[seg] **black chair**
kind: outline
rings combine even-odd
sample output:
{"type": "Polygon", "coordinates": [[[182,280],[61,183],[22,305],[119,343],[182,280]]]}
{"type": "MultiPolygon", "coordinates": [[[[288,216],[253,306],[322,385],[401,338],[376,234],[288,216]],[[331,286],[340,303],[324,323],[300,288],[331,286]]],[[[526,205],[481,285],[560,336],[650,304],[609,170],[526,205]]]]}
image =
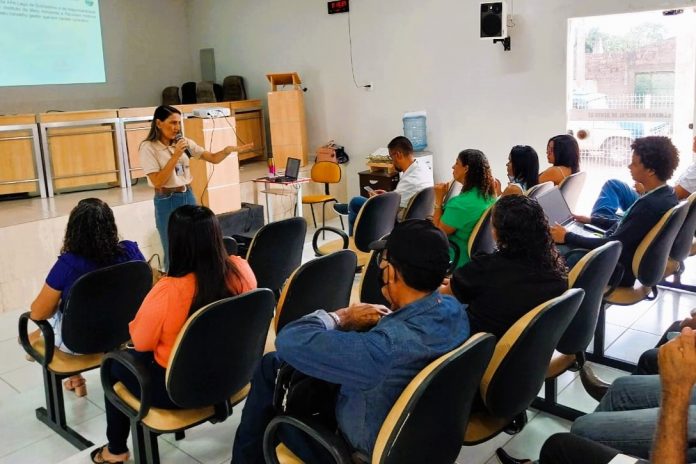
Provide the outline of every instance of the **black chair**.
{"type": "Polygon", "coordinates": [[[176,105],[181,104],[181,99],[179,93],[179,87],[173,86],[169,86],[164,89],[162,93],[162,105],[176,105]]]}
{"type": "Polygon", "coordinates": [[[221,102],[225,100],[223,100],[224,95],[223,88],[220,84],[214,83],[213,84],[213,91],[217,102],[221,102]]]}
{"type": "Polygon", "coordinates": [[[358,257],[358,267],[363,267],[369,257],[369,244],[391,232],[395,224],[400,204],[400,194],[396,192],[387,192],[372,197],[367,200],[361,209],[354,225],[354,234],[351,238],[342,230],[328,226],[317,229],[313,235],[312,244],[316,257],[329,254],[340,249],[352,249],[358,257]],[[318,246],[319,235],[324,231],[329,231],[339,235],[341,239],[318,246]]]}
{"type": "MultiPolygon", "coordinates": [[[[495,345],[495,338],[492,334],[479,333],[474,335],[459,347],[438,358],[422,369],[406,387],[391,409],[380,429],[372,455],[367,461],[376,464],[452,464],[461,449],[461,431],[466,428],[471,409],[472,401],[476,394],[482,374],[492,355],[495,345]]],[[[279,426],[291,426],[303,431],[328,451],[336,463],[346,464],[354,462],[348,444],[337,435],[320,426],[291,416],[278,416],[272,420],[266,430],[264,438],[264,454],[267,464],[286,464],[302,462],[283,444],[277,445],[276,433],[279,426]]]]}
{"type": "Polygon", "coordinates": [[[270,288],[276,297],[280,296],[280,291],[286,281],[293,271],[299,267],[301,263],[307,224],[303,217],[294,217],[267,224],[257,231],[251,243],[246,258],[256,277],[258,288],[270,288]]]}
{"type": "Polygon", "coordinates": [[[191,81],[182,84],[181,89],[181,100],[182,104],[192,104],[196,103],[196,83],[191,81]]]}
{"type": "Polygon", "coordinates": [[[687,197],[688,211],[686,217],[674,241],[669,257],[664,277],[667,278],[673,276],[673,282],[663,280],[659,285],[692,292],[696,292],[696,286],[681,283],[681,275],[685,269],[685,260],[692,254],[691,252],[694,242],[694,235],[696,232],[696,192],[687,197]]]}
{"type": "Polygon", "coordinates": [[[536,198],[540,195],[554,188],[553,182],[547,181],[548,182],[541,183],[531,187],[524,193],[530,198],[536,198]]]}
{"type": "Polygon", "coordinates": [[[415,219],[427,219],[433,216],[434,202],[434,187],[429,187],[421,190],[412,196],[402,214],[402,220],[415,219]]]}
{"type": "Polygon", "coordinates": [[[223,239],[223,243],[225,247],[227,254],[231,256],[233,255],[237,255],[239,250],[238,243],[233,237],[228,236],[224,236],[223,239]]]}
{"type": "Polygon", "coordinates": [[[212,82],[206,81],[201,81],[196,84],[196,103],[212,103],[216,102],[216,100],[212,82]]]}
{"type": "Polygon", "coordinates": [[[497,343],[493,357],[484,374],[480,386],[480,394],[483,404],[471,414],[468,426],[463,435],[463,444],[468,447],[491,439],[503,431],[513,433],[519,431],[526,422],[526,410],[535,398],[545,379],[548,365],[557,344],[580,306],[584,293],[583,289],[570,289],[560,296],[538,306],[519,319],[503,336],[497,343]]]}
{"type": "Polygon", "coordinates": [[[29,341],[28,333],[29,311],[19,317],[19,338],[24,350],[42,366],[46,406],[36,409],[36,417],[78,449],[89,448],[94,445],[67,425],[61,381],[68,377],[99,367],[104,353],[117,348],[129,340],[128,324],[133,318],[152,285],[152,271],[145,261],[132,261],[93,271],[77,279],[65,299],[63,308],[62,335],[65,345],[78,354],[72,355],[56,349],[54,345],[55,335],[49,321],[35,321],[44,337],[29,341]]]}
{"type": "Polygon", "coordinates": [[[604,293],[608,287],[610,279],[615,269],[621,253],[622,245],[617,241],[610,241],[602,246],[590,251],[579,261],[575,265],[568,275],[568,283],[570,288],[580,288],[585,291],[585,295],[576,315],[561,338],[549,365],[546,376],[544,398],[537,397],[533,404],[534,407],[569,420],[574,420],[585,413],[557,403],[557,377],[568,370],[577,370],[582,369],[585,363],[585,351],[594,334],[604,293]]]}
{"type": "Polygon", "coordinates": [[[132,457],[136,463],[159,464],[157,436],[164,433],[178,433],[207,421],[214,423],[224,421],[232,412],[232,407],[246,397],[253,371],[261,357],[275,301],[271,291],[267,289],[257,289],[241,295],[214,302],[197,311],[184,325],[174,346],[166,373],[166,387],[172,401],[182,409],[163,409],[152,407],[149,400],[149,372],[127,350],[111,352],[105,356],[101,371],[101,378],[106,398],[130,419],[133,444],[132,457]],[[140,398],[136,397],[120,382],[112,378],[111,371],[112,363],[121,364],[137,378],[141,389],[140,398]]]}
{"type": "Polygon", "coordinates": [[[318,309],[323,309],[329,312],[349,306],[357,259],[355,253],[350,250],[341,250],[331,254],[314,259],[304,264],[294,271],[283,288],[277,305],[274,322],[276,335],[287,324],[308,314],[318,309]]]}
{"type": "Polygon", "coordinates": [[[588,360],[615,368],[632,372],[636,365],[631,362],[604,355],[606,315],[606,309],[607,305],[629,306],[644,300],[654,300],[658,293],[658,283],[663,280],[667,266],[669,255],[676,237],[688,212],[687,202],[683,202],[666,212],[658,222],[643,239],[634,254],[632,262],[632,270],[637,282],[631,287],[615,287],[605,294],[599,315],[594,337],[593,351],[587,355],[588,360]]]}
{"type": "Polygon", "coordinates": [[[572,212],[574,210],[583,188],[587,174],[586,172],[582,171],[570,175],[561,182],[558,187],[572,212]]]}
{"type": "Polygon", "coordinates": [[[244,81],[242,76],[228,76],[224,78],[222,86],[223,88],[223,101],[230,101],[245,100],[247,99],[244,81]]]}
{"type": "Polygon", "coordinates": [[[491,206],[486,209],[473,228],[467,244],[469,256],[472,257],[481,254],[490,254],[494,252],[497,246],[492,231],[492,211],[494,206],[491,206]]]}
{"type": "MultiPolygon", "coordinates": [[[[372,251],[369,256],[367,263],[363,268],[359,286],[359,301],[364,303],[379,304],[389,307],[391,306],[389,302],[382,293],[380,283],[380,276],[381,271],[378,260],[379,253],[372,251]]],[[[386,240],[388,235],[381,238],[386,240]]]]}

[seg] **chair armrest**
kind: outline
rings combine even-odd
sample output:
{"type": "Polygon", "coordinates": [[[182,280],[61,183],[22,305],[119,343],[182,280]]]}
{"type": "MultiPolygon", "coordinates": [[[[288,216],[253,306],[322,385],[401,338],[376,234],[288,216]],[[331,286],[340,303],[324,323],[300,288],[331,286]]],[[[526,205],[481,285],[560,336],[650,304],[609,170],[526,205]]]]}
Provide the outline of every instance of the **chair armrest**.
{"type": "Polygon", "coordinates": [[[284,425],[293,427],[303,432],[313,440],[329,452],[334,460],[338,464],[351,464],[352,462],[349,446],[343,439],[320,423],[287,415],[275,416],[271,421],[264,432],[263,447],[265,462],[273,464],[280,464],[275,451],[278,441],[277,433],[280,425],[284,425]]]}
{"type": "Polygon", "coordinates": [[[151,405],[152,392],[150,382],[150,374],[142,363],[134,356],[130,350],[120,350],[107,353],[103,358],[100,373],[101,381],[105,396],[109,401],[132,420],[140,421],[147,415],[151,405]],[[111,368],[113,363],[120,364],[133,374],[138,382],[141,390],[139,401],[140,401],[140,410],[136,410],[124,402],[116,393],[113,387],[117,380],[112,377],[111,368]]]}
{"type": "Polygon", "coordinates": [[[44,367],[48,366],[52,360],[55,347],[55,337],[52,326],[45,320],[34,320],[30,318],[30,312],[26,312],[20,315],[18,323],[19,340],[24,350],[44,367]],[[28,327],[28,323],[30,320],[37,325],[44,339],[45,349],[44,356],[34,349],[29,340],[28,327]]]}
{"type": "Polygon", "coordinates": [[[312,239],[312,246],[316,256],[322,256],[318,247],[318,240],[319,236],[322,231],[329,231],[334,233],[340,236],[343,240],[343,245],[342,249],[348,249],[349,243],[349,238],[347,234],[343,230],[332,227],[327,226],[317,229],[315,232],[312,239]]]}

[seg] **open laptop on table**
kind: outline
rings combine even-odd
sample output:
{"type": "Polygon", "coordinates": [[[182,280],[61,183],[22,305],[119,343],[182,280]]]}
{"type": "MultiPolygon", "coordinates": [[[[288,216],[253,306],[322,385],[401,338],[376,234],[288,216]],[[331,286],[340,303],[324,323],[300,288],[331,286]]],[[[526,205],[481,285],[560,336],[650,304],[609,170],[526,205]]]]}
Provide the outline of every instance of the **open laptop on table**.
{"type": "Polygon", "coordinates": [[[283,176],[278,176],[274,178],[270,178],[268,179],[277,182],[283,183],[290,182],[295,182],[298,178],[301,160],[296,158],[288,157],[286,163],[286,167],[283,176]]]}
{"type": "Polygon", "coordinates": [[[557,223],[565,227],[567,231],[586,237],[603,237],[605,231],[597,227],[590,224],[583,224],[575,220],[561,192],[558,188],[554,188],[540,195],[536,198],[544,212],[550,225],[557,223]]]}

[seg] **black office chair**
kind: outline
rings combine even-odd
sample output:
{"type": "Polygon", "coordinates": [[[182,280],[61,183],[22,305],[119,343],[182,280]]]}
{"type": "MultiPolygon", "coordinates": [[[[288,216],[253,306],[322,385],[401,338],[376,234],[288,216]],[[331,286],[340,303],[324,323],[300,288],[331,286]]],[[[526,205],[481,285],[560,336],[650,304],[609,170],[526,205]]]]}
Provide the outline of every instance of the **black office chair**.
{"type": "Polygon", "coordinates": [[[664,277],[667,278],[673,276],[673,282],[663,280],[660,285],[687,291],[696,292],[696,286],[681,284],[681,275],[685,269],[685,260],[691,255],[691,251],[694,243],[694,235],[696,231],[696,192],[687,197],[688,211],[686,217],[674,241],[669,257],[664,277]]]}
{"type": "MultiPolygon", "coordinates": [[[[382,293],[380,283],[380,276],[381,271],[378,260],[379,252],[372,251],[369,256],[367,263],[363,268],[359,286],[359,301],[364,303],[381,304],[387,307],[392,306],[382,293]]],[[[389,237],[387,235],[380,239],[385,240],[389,237]]]]}
{"type": "Polygon", "coordinates": [[[300,266],[301,262],[307,226],[305,219],[301,217],[293,217],[286,219],[269,223],[257,231],[250,245],[246,258],[256,277],[258,288],[270,288],[278,298],[280,290],[291,273],[300,266]]]}
{"type": "Polygon", "coordinates": [[[474,227],[467,243],[469,256],[472,257],[481,254],[490,254],[494,252],[497,246],[492,231],[492,212],[494,205],[493,205],[486,209],[477,222],[474,227]]]}
{"type": "Polygon", "coordinates": [[[403,212],[402,217],[403,221],[410,219],[427,219],[432,217],[434,208],[434,187],[428,187],[421,190],[412,196],[403,212]]]}
{"type": "Polygon", "coordinates": [[[354,225],[354,234],[351,238],[342,230],[328,226],[317,229],[313,235],[312,244],[316,257],[329,254],[340,249],[352,249],[358,257],[358,267],[363,267],[369,257],[369,244],[390,233],[395,224],[400,204],[400,194],[396,192],[387,192],[372,197],[367,200],[361,209],[354,225]],[[329,231],[338,235],[342,238],[319,246],[318,243],[319,235],[324,231],[329,231]]]}
{"type": "Polygon", "coordinates": [[[187,320],[176,341],[166,372],[166,387],[172,401],[182,409],[161,409],[150,406],[149,379],[148,372],[127,350],[110,352],[105,356],[101,371],[101,378],[106,398],[130,419],[133,444],[132,457],[136,463],[159,464],[157,436],[166,433],[178,433],[207,421],[214,423],[224,421],[232,412],[232,407],[246,397],[253,372],[261,357],[275,302],[271,290],[257,289],[240,295],[214,302],[199,310],[187,320]],[[122,383],[111,377],[112,363],[122,364],[137,378],[141,389],[140,398],[134,396],[122,383]]]}
{"type": "Polygon", "coordinates": [[[29,311],[19,317],[19,338],[24,350],[42,366],[46,406],[36,409],[36,417],[77,448],[84,449],[93,446],[92,442],[83,437],[67,425],[61,381],[68,377],[99,367],[104,353],[117,348],[130,339],[128,324],[133,318],[152,285],[152,273],[149,265],[143,261],[131,261],[93,271],[78,278],[65,298],[63,309],[62,335],[65,345],[77,354],[72,355],[56,349],[54,345],[55,335],[49,321],[35,321],[43,336],[31,343],[28,336],[29,311]]]}
{"type": "Polygon", "coordinates": [[[617,241],[610,241],[602,246],[590,251],[579,261],[575,265],[568,275],[568,284],[570,288],[580,288],[585,291],[585,295],[577,313],[561,338],[549,365],[546,376],[544,398],[537,397],[532,405],[536,408],[569,420],[574,420],[585,413],[557,403],[557,377],[568,370],[576,371],[583,368],[585,361],[585,351],[594,334],[604,293],[608,287],[610,279],[615,269],[621,253],[622,245],[617,241]]]}
{"type": "MultiPolygon", "coordinates": [[[[371,457],[362,456],[362,460],[376,464],[452,464],[461,450],[461,431],[466,428],[471,409],[472,401],[477,392],[479,382],[485,367],[489,362],[495,346],[495,336],[478,332],[459,347],[441,356],[422,369],[406,387],[390,410],[380,429],[371,457]]],[[[295,464],[301,462],[284,444],[278,445],[277,432],[279,426],[293,427],[302,431],[328,451],[336,463],[347,464],[354,462],[349,445],[336,434],[312,423],[290,416],[278,416],[272,420],[266,430],[264,438],[264,454],[267,464],[295,464]]]]}
{"type": "Polygon", "coordinates": [[[224,78],[222,86],[223,88],[223,101],[230,101],[245,100],[247,99],[244,81],[242,76],[228,76],[224,78]]]}
{"type": "Polygon", "coordinates": [[[521,430],[526,421],[526,410],[531,404],[545,380],[547,367],[558,342],[578,310],[584,294],[583,289],[570,289],[560,296],[538,306],[519,319],[503,336],[497,343],[492,359],[483,376],[480,386],[481,405],[472,412],[468,426],[463,435],[463,444],[468,447],[491,439],[503,431],[514,432],[521,430]]]}
{"type": "Polygon", "coordinates": [[[162,105],[176,105],[181,104],[181,99],[179,93],[179,87],[175,86],[170,86],[165,88],[162,92],[162,105]]]}
{"type": "Polygon", "coordinates": [[[331,254],[308,261],[293,272],[283,289],[278,302],[275,315],[275,334],[279,333],[282,328],[289,323],[319,309],[323,309],[329,312],[349,306],[357,259],[355,253],[350,250],[340,250],[331,254]]]}
{"type": "Polygon", "coordinates": [[[191,81],[182,84],[181,89],[181,104],[192,104],[196,103],[196,83],[191,81]]]}
{"type": "Polygon", "coordinates": [[[227,254],[231,256],[233,255],[237,255],[238,253],[239,245],[238,247],[238,242],[232,237],[228,236],[224,236],[223,241],[227,254]]]}

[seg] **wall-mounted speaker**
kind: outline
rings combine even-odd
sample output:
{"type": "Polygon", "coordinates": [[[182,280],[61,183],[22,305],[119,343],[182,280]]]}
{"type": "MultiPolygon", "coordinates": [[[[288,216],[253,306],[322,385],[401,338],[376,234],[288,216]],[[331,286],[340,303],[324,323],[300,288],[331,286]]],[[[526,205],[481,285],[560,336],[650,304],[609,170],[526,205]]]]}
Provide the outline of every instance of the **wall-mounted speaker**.
{"type": "Polygon", "coordinates": [[[503,39],[508,37],[507,26],[508,6],[506,1],[500,1],[496,2],[480,2],[480,38],[485,40],[488,39],[503,39]]]}

